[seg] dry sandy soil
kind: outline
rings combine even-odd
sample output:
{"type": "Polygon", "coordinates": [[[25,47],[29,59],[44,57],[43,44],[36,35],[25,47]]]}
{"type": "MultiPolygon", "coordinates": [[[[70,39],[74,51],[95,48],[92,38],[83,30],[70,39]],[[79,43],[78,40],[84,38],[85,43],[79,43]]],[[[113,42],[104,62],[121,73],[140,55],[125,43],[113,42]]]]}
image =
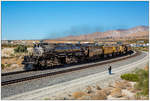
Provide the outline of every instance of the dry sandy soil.
{"type": "Polygon", "coordinates": [[[30,52],[32,52],[32,48],[28,48],[28,53],[24,54],[26,53],[14,53],[14,48],[3,48],[1,52],[2,52],[1,66],[2,65],[3,65],[2,68],[2,72],[10,72],[18,70],[22,70],[23,68],[22,69],[23,65],[20,63],[22,63],[24,56],[25,55],[29,53],[30,52]]]}

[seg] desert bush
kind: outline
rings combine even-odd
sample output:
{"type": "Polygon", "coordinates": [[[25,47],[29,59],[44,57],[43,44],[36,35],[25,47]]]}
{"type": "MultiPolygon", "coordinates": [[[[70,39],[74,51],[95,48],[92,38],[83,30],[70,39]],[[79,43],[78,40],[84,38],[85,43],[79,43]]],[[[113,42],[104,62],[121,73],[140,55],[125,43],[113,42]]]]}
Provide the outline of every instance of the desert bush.
{"type": "Polygon", "coordinates": [[[91,94],[90,97],[91,95],[91,100],[106,100],[107,98],[107,97],[106,93],[102,90],[100,90],[96,91],[96,92],[91,94]]]}
{"type": "Polygon", "coordinates": [[[2,69],[7,68],[5,67],[10,67],[12,65],[10,64],[1,64],[2,69]]]}
{"type": "Polygon", "coordinates": [[[49,98],[44,98],[44,100],[52,100],[49,98]]]}
{"type": "Polygon", "coordinates": [[[148,71],[141,69],[137,71],[136,70],[136,74],[137,74],[139,79],[136,85],[135,84],[135,88],[140,90],[142,91],[138,94],[144,95],[145,95],[145,96],[149,94],[149,71],[148,71]]]}
{"type": "Polygon", "coordinates": [[[88,95],[84,92],[80,91],[78,92],[74,92],[72,95],[73,98],[76,99],[80,98],[80,97],[88,95]]]}
{"type": "MultiPolygon", "coordinates": [[[[1,47],[6,48],[14,48],[19,46],[19,44],[2,44],[1,47]]],[[[25,45],[29,48],[33,47],[33,45],[25,45]]],[[[20,43],[20,45],[21,45],[21,44],[20,43]]]]}
{"type": "Polygon", "coordinates": [[[10,64],[6,64],[6,67],[10,67],[12,65],[10,64]]]}
{"type": "Polygon", "coordinates": [[[9,48],[13,47],[17,47],[17,45],[9,44],[2,44],[3,49],[4,48],[9,47],[9,48]]]}
{"type": "Polygon", "coordinates": [[[18,45],[14,50],[15,53],[25,52],[29,52],[27,50],[27,46],[22,45],[18,45]]]}
{"type": "Polygon", "coordinates": [[[118,98],[122,96],[122,92],[121,88],[114,88],[111,92],[110,96],[111,95],[113,97],[114,97],[118,98]]]}
{"type": "Polygon", "coordinates": [[[5,67],[5,65],[3,64],[1,64],[2,69],[6,68],[5,67]]]}
{"type": "Polygon", "coordinates": [[[136,74],[132,74],[129,73],[121,75],[121,78],[125,80],[134,81],[132,82],[138,81],[138,75],[136,74]]]}
{"type": "Polygon", "coordinates": [[[136,73],[130,74],[125,74],[121,75],[121,78],[127,80],[131,81],[135,81],[136,82],[135,86],[135,90],[136,89],[141,91],[137,93],[138,97],[140,95],[148,96],[149,94],[149,71],[147,70],[141,69],[139,69],[134,72],[136,73]]]}
{"type": "Polygon", "coordinates": [[[14,54],[10,54],[11,58],[12,57],[16,56],[14,54]]]}
{"type": "Polygon", "coordinates": [[[136,100],[148,100],[149,98],[149,96],[147,95],[145,96],[141,95],[141,92],[138,92],[138,94],[137,92],[135,96],[136,100]]]}

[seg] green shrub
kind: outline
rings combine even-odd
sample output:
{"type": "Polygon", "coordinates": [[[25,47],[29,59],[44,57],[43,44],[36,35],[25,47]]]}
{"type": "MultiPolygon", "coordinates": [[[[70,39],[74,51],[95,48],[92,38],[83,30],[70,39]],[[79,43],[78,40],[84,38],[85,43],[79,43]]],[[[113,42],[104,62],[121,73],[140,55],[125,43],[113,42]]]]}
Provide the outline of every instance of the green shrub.
{"type": "MultiPolygon", "coordinates": [[[[1,47],[4,48],[15,48],[19,46],[20,45],[22,44],[1,44],[1,47]]],[[[26,45],[26,47],[31,48],[33,47],[32,43],[31,45],[26,45]]]]}
{"type": "Polygon", "coordinates": [[[142,95],[147,96],[149,95],[149,71],[142,69],[138,69],[140,70],[136,70],[135,73],[129,73],[121,75],[121,78],[127,80],[136,82],[135,86],[135,90],[136,89],[141,91],[137,93],[138,96],[142,95]]]}
{"type": "Polygon", "coordinates": [[[25,52],[29,52],[27,50],[27,46],[22,45],[18,45],[14,50],[15,53],[25,52]]]}
{"type": "Polygon", "coordinates": [[[10,64],[6,64],[6,67],[10,67],[12,65],[10,64]]]}
{"type": "Polygon", "coordinates": [[[138,81],[138,77],[137,74],[132,74],[129,73],[121,75],[121,78],[125,80],[134,81],[132,82],[138,81]]]}
{"type": "Polygon", "coordinates": [[[1,64],[2,69],[6,68],[5,67],[5,65],[3,64],[1,64]]]}
{"type": "Polygon", "coordinates": [[[149,72],[145,70],[141,69],[137,71],[136,70],[136,74],[137,74],[139,79],[136,85],[135,84],[135,88],[141,90],[140,94],[143,95],[148,95],[149,93],[149,72]]]}
{"type": "Polygon", "coordinates": [[[9,48],[13,47],[17,47],[19,45],[9,44],[2,44],[1,46],[4,48],[9,47],[9,48]]]}
{"type": "Polygon", "coordinates": [[[14,54],[10,54],[11,58],[12,57],[16,56],[14,54]]]}

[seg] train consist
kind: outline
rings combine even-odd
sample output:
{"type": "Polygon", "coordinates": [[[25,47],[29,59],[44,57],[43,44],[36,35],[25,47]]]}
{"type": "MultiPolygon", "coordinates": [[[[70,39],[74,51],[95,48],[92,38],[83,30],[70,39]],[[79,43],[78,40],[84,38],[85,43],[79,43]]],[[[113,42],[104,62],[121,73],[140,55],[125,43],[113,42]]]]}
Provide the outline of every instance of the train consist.
{"type": "Polygon", "coordinates": [[[25,65],[25,69],[32,69],[36,70],[46,68],[53,68],[54,66],[68,64],[77,63],[85,61],[89,61],[102,58],[114,57],[120,55],[126,54],[130,54],[132,53],[131,46],[129,45],[121,45],[117,44],[113,45],[104,45],[86,44],[58,44],[40,43],[36,43],[38,44],[34,44],[33,51],[32,55],[24,57],[24,61],[21,63],[25,65]]]}

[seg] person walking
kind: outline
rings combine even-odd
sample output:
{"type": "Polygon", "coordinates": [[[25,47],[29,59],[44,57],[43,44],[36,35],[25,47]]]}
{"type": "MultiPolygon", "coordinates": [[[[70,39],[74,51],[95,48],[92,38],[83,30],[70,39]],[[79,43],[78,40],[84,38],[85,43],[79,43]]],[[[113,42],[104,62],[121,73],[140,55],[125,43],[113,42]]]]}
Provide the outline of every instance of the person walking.
{"type": "Polygon", "coordinates": [[[111,69],[112,69],[110,65],[108,69],[110,76],[111,74],[111,69]]]}

